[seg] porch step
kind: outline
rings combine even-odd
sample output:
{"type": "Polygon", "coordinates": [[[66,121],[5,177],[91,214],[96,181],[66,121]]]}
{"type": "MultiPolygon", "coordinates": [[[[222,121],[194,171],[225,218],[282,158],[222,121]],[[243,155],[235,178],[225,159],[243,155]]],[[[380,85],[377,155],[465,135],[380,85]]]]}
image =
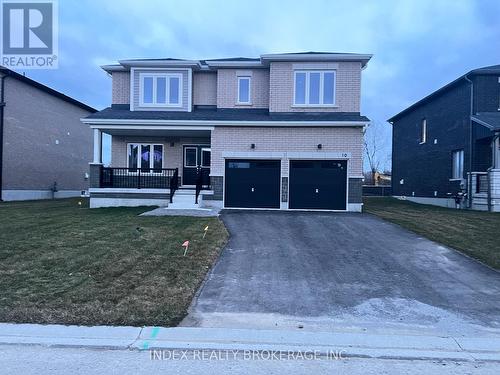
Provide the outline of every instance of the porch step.
{"type": "Polygon", "coordinates": [[[194,190],[196,189],[180,188],[175,192],[174,197],[178,195],[193,195],[194,198],[194,196],[196,191],[194,190]]]}
{"type": "Polygon", "coordinates": [[[195,190],[189,190],[186,189],[182,190],[177,190],[173,197],[173,202],[168,204],[168,209],[195,209],[199,208],[199,204],[195,204],[195,190]]]}

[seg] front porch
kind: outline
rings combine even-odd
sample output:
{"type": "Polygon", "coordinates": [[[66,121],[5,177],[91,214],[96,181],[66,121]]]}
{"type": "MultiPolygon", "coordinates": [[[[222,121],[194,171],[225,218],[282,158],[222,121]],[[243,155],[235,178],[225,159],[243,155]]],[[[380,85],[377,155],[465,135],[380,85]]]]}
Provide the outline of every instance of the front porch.
{"type": "Polygon", "coordinates": [[[175,204],[176,196],[183,195],[177,199],[192,205],[191,209],[198,207],[201,199],[200,193],[210,195],[211,139],[211,127],[181,128],[171,126],[167,129],[160,127],[152,127],[138,125],[130,127],[116,125],[105,128],[94,128],[94,159],[90,166],[90,204],[92,208],[100,207],[154,205],[162,207],[175,204]],[[102,133],[111,135],[111,162],[104,167],[102,160],[102,133]]]}
{"type": "Polygon", "coordinates": [[[485,211],[500,212],[500,135],[498,129],[493,135],[487,138],[485,143],[486,147],[486,166],[491,165],[481,171],[476,171],[469,174],[470,205],[472,209],[485,211]]]}

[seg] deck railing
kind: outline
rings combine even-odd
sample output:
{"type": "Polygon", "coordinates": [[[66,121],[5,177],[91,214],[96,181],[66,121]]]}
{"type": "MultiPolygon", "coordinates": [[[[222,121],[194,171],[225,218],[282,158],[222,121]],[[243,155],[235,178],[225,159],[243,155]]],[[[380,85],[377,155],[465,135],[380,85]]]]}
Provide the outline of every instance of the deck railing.
{"type": "Polygon", "coordinates": [[[209,170],[207,169],[202,168],[198,167],[197,169],[196,182],[195,200],[195,204],[198,204],[198,200],[201,190],[210,188],[210,183],[209,170]]]}
{"type": "Polygon", "coordinates": [[[122,168],[110,167],[103,167],[101,170],[100,183],[100,187],[105,188],[130,188],[139,189],[143,188],[152,189],[167,189],[171,187],[174,175],[176,176],[174,193],[177,188],[178,182],[178,169],[169,169],[165,168],[159,169],[122,168]]]}
{"type": "Polygon", "coordinates": [[[174,173],[170,181],[170,203],[174,202],[173,201],[173,197],[175,193],[178,188],[179,181],[178,172],[178,168],[176,168],[174,173]]]}

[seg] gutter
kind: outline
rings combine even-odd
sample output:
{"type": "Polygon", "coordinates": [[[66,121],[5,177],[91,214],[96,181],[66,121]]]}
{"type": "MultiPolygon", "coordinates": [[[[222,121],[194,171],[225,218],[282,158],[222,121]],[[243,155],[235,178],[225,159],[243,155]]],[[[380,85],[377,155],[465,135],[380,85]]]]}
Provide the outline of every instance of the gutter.
{"type": "MultiPolygon", "coordinates": [[[[472,174],[471,176],[473,165],[473,123],[472,118],[473,112],[474,86],[473,81],[469,79],[468,74],[464,74],[464,78],[470,85],[470,105],[469,128],[469,163],[468,192],[468,197],[467,195],[468,203],[468,208],[472,208],[472,174]]],[[[490,202],[487,203],[490,205],[490,202]]]]}
{"type": "MultiPolygon", "coordinates": [[[[81,118],[80,122],[91,125],[109,125],[114,126],[133,125],[139,125],[142,130],[145,125],[159,126],[163,125],[168,126],[183,126],[190,127],[201,126],[207,128],[199,130],[211,130],[215,126],[242,126],[271,127],[330,127],[364,127],[370,123],[370,121],[288,121],[284,120],[276,121],[248,121],[208,120],[157,120],[135,119],[97,119],[81,118]]],[[[97,128],[100,126],[92,126],[97,128]]],[[[198,130],[194,128],[192,130],[198,130]]]]}
{"type": "Polygon", "coordinates": [[[3,142],[4,128],[4,108],[6,104],[5,101],[5,80],[8,75],[2,75],[0,80],[1,84],[0,99],[0,201],[3,201],[2,197],[3,177],[3,148],[4,140],[3,142]]]}

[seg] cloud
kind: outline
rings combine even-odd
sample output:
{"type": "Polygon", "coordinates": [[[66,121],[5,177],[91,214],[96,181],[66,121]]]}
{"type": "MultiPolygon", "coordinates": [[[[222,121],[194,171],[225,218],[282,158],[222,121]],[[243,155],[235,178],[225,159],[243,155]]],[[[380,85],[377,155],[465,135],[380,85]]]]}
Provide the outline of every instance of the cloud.
{"type": "MultiPolygon", "coordinates": [[[[146,1],[126,0],[59,1],[61,69],[54,71],[27,72],[32,77],[99,108],[109,105],[111,94],[109,77],[97,66],[124,58],[153,57],[209,58],[235,56],[257,56],[262,53],[317,50],[322,51],[373,53],[374,57],[363,74],[362,112],[376,122],[382,122],[407,106],[473,68],[500,63],[500,49],[496,48],[500,39],[500,26],[498,22],[500,2],[493,0],[474,1],[470,0],[451,1],[445,0],[370,0],[362,1],[342,0],[276,1],[270,0],[234,1],[220,0],[202,1],[150,0],[146,1]]],[[[384,132],[390,138],[390,126],[384,132]]]]}

